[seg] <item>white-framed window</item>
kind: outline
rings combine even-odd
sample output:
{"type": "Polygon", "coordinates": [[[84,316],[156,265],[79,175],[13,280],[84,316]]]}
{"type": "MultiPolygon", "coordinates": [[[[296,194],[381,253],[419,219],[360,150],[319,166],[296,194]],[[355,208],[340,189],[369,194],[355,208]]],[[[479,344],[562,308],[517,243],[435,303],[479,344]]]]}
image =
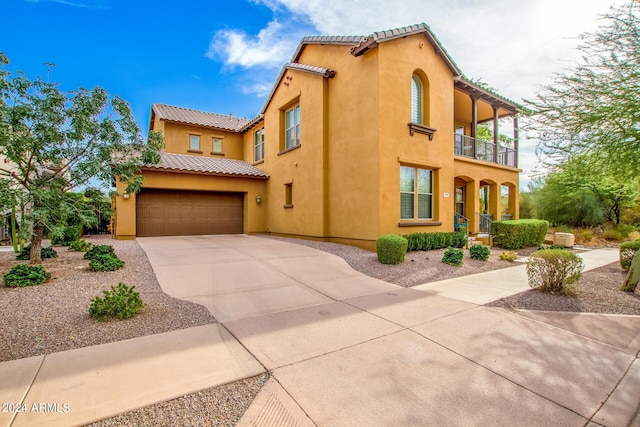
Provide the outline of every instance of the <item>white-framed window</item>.
{"type": "Polygon", "coordinates": [[[405,166],[400,166],[400,219],[433,219],[433,176],[434,174],[432,170],[405,166]]]}
{"type": "Polygon", "coordinates": [[[189,150],[195,151],[199,151],[200,149],[200,136],[198,135],[190,135],[189,138],[189,150]]]}
{"type": "Polygon", "coordinates": [[[217,153],[222,153],[222,140],[221,138],[213,137],[212,140],[212,152],[217,153]]]}
{"type": "Polygon", "coordinates": [[[289,149],[294,147],[300,145],[300,107],[301,106],[297,105],[290,109],[285,112],[285,149],[289,149]]]}
{"type": "Polygon", "coordinates": [[[264,126],[254,132],[254,162],[260,161],[264,159],[264,126]]]}
{"type": "Polygon", "coordinates": [[[411,86],[411,122],[418,124],[423,124],[423,85],[421,80],[415,73],[412,77],[411,86]]]}

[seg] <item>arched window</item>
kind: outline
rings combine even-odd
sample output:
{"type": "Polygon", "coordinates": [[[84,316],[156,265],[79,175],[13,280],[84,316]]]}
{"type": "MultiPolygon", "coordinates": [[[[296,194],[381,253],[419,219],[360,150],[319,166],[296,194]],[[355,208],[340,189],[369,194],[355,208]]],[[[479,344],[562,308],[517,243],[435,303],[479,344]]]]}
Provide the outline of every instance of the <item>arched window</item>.
{"type": "Polygon", "coordinates": [[[418,124],[423,124],[423,86],[421,80],[415,73],[412,77],[411,88],[411,122],[418,124]]]}

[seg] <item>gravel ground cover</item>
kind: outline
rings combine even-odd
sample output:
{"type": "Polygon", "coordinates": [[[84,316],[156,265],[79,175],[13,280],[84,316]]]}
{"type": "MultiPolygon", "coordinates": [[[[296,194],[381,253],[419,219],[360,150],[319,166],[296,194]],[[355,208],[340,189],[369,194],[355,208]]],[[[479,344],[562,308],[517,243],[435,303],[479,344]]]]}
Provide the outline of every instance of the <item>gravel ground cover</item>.
{"type": "MultiPolygon", "coordinates": [[[[94,244],[108,244],[113,246],[117,256],[125,262],[125,268],[112,272],[93,272],[88,269],[89,261],[83,259],[83,253],[70,251],[65,247],[55,247],[59,258],[42,260],[45,268],[53,277],[44,284],[23,288],[0,287],[0,361],[23,358],[165,332],[213,323],[215,319],[204,306],[171,298],[163,292],[158,283],[145,253],[135,240],[123,241],[112,240],[109,236],[95,236],[84,239],[94,244]],[[88,311],[91,299],[103,296],[101,291],[117,285],[120,281],[134,286],[147,306],[140,314],[127,320],[99,322],[89,316],[88,311]]],[[[0,277],[13,266],[27,261],[16,261],[13,252],[0,252],[0,277]]]]}
{"type": "MultiPolygon", "coordinates": [[[[284,239],[300,244],[335,254],[343,258],[354,269],[370,276],[406,287],[492,270],[515,266],[511,262],[499,260],[501,249],[494,249],[491,256],[487,262],[471,259],[466,249],[463,265],[459,267],[451,266],[441,262],[444,250],[408,252],[403,263],[396,265],[385,265],[378,263],[376,254],[358,248],[327,242],[310,241],[298,239],[284,239]]],[[[640,315],[640,288],[633,293],[624,292],[619,289],[626,274],[620,267],[619,263],[613,263],[585,273],[577,284],[577,295],[574,297],[529,290],[486,305],[511,309],[583,312],[640,315]]],[[[519,256],[526,257],[538,248],[527,248],[516,252],[519,256]]],[[[269,238],[280,239],[284,238],[270,236],[269,238]]],[[[582,252],[580,248],[573,252],[582,252]]]]}

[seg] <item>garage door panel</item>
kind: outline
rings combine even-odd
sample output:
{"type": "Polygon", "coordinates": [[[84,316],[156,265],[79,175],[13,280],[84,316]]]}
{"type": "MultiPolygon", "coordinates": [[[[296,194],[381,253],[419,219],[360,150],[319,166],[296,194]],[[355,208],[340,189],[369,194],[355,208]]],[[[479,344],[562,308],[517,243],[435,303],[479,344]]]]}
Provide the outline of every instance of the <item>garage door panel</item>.
{"type": "Polygon", "coordinates": [[[202,234],[234,234],[243,233],[243,193],[226,193],[144,189],[136,196],[137,236],[197,235],[202,234]]]}

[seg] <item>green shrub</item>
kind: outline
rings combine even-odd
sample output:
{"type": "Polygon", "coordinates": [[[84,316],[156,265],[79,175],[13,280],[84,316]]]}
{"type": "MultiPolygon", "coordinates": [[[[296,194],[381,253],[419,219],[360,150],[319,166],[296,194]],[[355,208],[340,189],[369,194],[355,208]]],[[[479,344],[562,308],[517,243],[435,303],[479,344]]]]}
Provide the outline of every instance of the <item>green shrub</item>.
{"type": "Polygon", "coordinates": [[[462,265],[464,256],[464,252],[462,249],[454,248],[448,248],[444,253],[442,260],[442,262],[449,265],[458,266],[462,265]]]}
{"type": "MultiPolygon", "coordinates": [[[[51,247],[46,248],[42,247],[41,250],[41,259],[53,258],[57,258],[58,256],[56,251],[51,247]]],[[[29,260],[30,258],[31,244],[25,246],[21,252],[16,256],[16,260],[29,260]]]]}
{"type": "Polygon", "coordinates": [[[543,245],[539,246],[537,250],[539,251],[542,250],[566,250],[566,249],[563,245],[553,244],[549,246],[545,246],[543,245]]]}
{"type": "Polygon", "coordinates": [[[90,260],[99,255],[111,255],[116,258],[116,256],[112,245],[95,245],[88,250],[84,255],[84,259],[88,259],[90,260]]]}
{"type": "Polygon", "coordinates": [[[70,242],[69,246],[69,250],[72,251],[86,252],[91,249],[92,245],[93,244],[89,243],[82,239],[78,239],[71,242],[70,242]]]}
{"type": "Polygon", "coordinates": [[[511,262],[514,262],[518,257],[517,253],[512,251],[503,251],[500,255],[500,259],[503,260],[511,262]]]}
{"type": "Polygon", "coordinates": [[[424,251],[447,248],[449,247],[462,248],[467,244],[467,235],[463,232],[435,232],[431,233],[414,233],[404,236],[408,242],[408,251],[424,251]]]}
{"type": "Polygon", "coordinates": [[[486,261],[489,259],[491,251],[489,245],[478,244],[474,244],[469,248],[470,256],[473,259],[484,261],[486,261]]]}
{"type": "Polygon", "coordinates": [[[408,245],[407,239],[401,236],[388,234],[379,237],[376,242],[376,249],[379,262],[383,264],[397,264],[404,261],[408,245]]]}
{"type": "Polygon", "coordinates": [[[89,309],[90,316],[95,318],[100,321],[106,320],[107,318],[114,317],[121,320],[131,317],[137,314],[145,305],[140,297],[139,293],[134,290],[135,286],[128,287],[125,283],[120,282],[117,288],[112,285],[110,290],[103,290],[104,298],[96,297],[92,300],[89,309]]]}
{"type": "Polygon", "coordinates": [[[22,287],[31,286],[43,283],[50,278],[50,273],[46,272],[42,265],[32,266],[25,264],[17,265],[11,268],[10,271],[3,276],[3,283],[5,286],[16,287],[22,287]]]}
{"type": "Polygon", "coordinates": [[[569,251],[563,250],[558,250],[548,249],[534,252],[530,256],[527,262],[526,267],[529,284],[532,288],[547,292],[558,292],[571,295],[575,293],[575,288],[571,286],[580,279],[584,264],[582,258],[569,251]]]}
{"type": "Polygon", "coordinates": [[[620,264],[623,270],[628,271],[631,265],[632,260],[636,253],[636,252],[640,250],[640,239],[637,240],[620,244],[619,251],[620,264]]]}
{"type": "Polygon", "coordinates": [[[520,249],[535,246],[544,242],[549,223],[543,220],[523,219],[518,220],[494,221],[491,224],[491,234],[495,245],[505,249],[520,249]]]}
{"type": "Polygon", "coordinates": [[[617,242],[624,240],[625,237],[622,232],[619,231],[615,229],[609,229],[605,230],[602,236],[605,240],[612,241],[619,241],[617,242]]]}
{"type": "Polygon", "coordinates": [[[593,238],[593,234],[591,230],[584,230],[582,233],[582,238],[583,238],[585,242],[590,242],[593,238]]]}
{"type": "Polygon", "coordinates": [[[89,269],[93,271],[114,271],[119,269],[124,266],[124,262],[115,256],[111,254],[100,254],[102,255],[97,255],[92,258],[89,264],[89,269]]]}
{"type": "Polygon", "coordinates": [[[63,235],[58,237],[58,236],[51,238],[51,244],[59,244],[63,246],[68,246],[72,242],[81,238],[81,226],[65,226],[63,231],[63,235]]]}

